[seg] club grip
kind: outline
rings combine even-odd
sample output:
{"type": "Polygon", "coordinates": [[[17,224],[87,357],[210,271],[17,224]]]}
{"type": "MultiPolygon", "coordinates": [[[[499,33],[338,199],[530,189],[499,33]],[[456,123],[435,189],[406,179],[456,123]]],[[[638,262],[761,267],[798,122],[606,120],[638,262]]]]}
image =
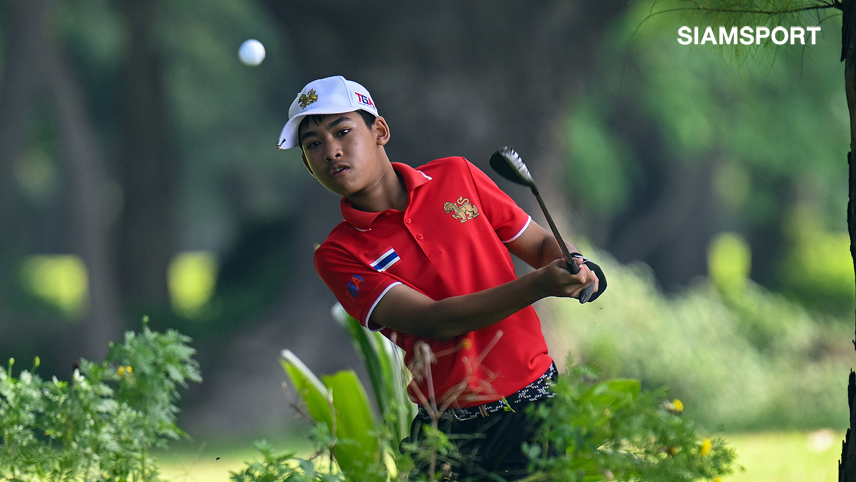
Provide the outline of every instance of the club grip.
{"type": "MultiPolygon", "coordinates": [[[[584,304],[590,299],[593,294],[595,285],[592,283],[581,292],[578,298],[580,304],[584,304]]],[[[569,272],[573,274],[579,274],[579,267],[576,263],[573,258],[570,259],[566,259],[566,263],[568,267],[569,272]]]]}
{"type": "Polygon", "coordinates": [[[573,258],[568,259],[567,257],[566,259],[566,263],[569,271],[573,274],[578,274],[579,272],[579,267],[576,263],[573,258]]]}
{"type": "Polygon", "coordinates": [[[581,292],[578,298],[581,305],[582,304],[587,303],[593,294],[594,290],[594,283],[591,283],[588,287],[581,292]]]}

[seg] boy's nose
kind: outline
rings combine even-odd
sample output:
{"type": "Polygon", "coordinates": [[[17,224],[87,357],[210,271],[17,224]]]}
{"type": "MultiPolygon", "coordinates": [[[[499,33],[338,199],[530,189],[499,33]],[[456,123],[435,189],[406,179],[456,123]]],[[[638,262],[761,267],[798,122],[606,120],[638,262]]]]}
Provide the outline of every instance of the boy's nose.
{"type": "Polygon", "coordinates": [[[328,147],[325,157],[327,161],[332,161],[341,158],[343,154],[341,147],[336,143],[330,143],[328,147]]]}

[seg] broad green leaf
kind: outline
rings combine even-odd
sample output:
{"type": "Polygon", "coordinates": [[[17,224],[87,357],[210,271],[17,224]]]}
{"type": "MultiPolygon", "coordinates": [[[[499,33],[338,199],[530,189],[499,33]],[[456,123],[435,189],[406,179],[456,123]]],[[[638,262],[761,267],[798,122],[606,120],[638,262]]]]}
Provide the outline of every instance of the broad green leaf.
{"type": "Polygon", "coordinates": [[[333,395],[333,405],[335,412],[335,436],[339,442],[334,449],[334,455],[342,471],[353,480],[361,480],[360,474],[372,467],[380,468],[384,466],[378,463],[379,453],[379,445],[376,436],[376,424],[369,405],[366,393],[355,372],[351,370],[345,370],[322,378],[324,383],[333,395]]]}
{"type": "Polygon", "coordinates": [[[368,468],[376,465],[375,460],[379,455],[379,445],[375,434],[377,430],[364,388],[353,370],[340,371],[333,375],[323,376],[323,383],[290,350],[283,350],[281,363],[314,420],[325,423],[334,430],[337,443],[334,449],[334,456],[342,471],[354,480],[360,480],[361,476],[368,468]],[[332,412],[330,403],[332,397],[332,412]]]}
{"type": "Polygon", "coordinates": [[[379,412],[387,414],[391,403],[383,366],[377,345],[375,344],[370,332],[364,328],[342,308],[340,304],[336,304],[332,310],[334,317],[348,333],[357,351],[364,360],[369,375],[379,412]]]}
{"type": "MultiPolygon", "coordinates": [[[[380,333],[367,330],[355,319],[348,314],[341,305],[335,304],[332,310],[332,314],[348,333],[355,347],[365,362],[377,406],[383,422],[396,438],[401,439],[408,435],[410,424],[415,414],[415,406],[408,397],[406,390],[405,370],[397,352],[398,348],[380,333]]],[[[397,454],[397,445],[393,444],[392,449],[397,454]]]]}
{"type": "Polygon", "coordinates": [[[283,350],[280,361],[298,394],[303,400],[313,419],[317,422],[324,422],[332,428],[332,416],[329,399],[329,391],[324,385],[300,359],[289,350],[283,350]]]}

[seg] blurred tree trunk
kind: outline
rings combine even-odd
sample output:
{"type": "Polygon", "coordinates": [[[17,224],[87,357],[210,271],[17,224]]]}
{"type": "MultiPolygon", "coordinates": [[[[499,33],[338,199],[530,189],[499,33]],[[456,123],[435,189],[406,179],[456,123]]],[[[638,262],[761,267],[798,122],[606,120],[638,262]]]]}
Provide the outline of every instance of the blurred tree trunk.
{"type": "MultiPolygon", "coordinates": [[[[849,175],[849,198],[847,216],[851,256],[854,262],[854,270],[856,270],[856,168],[854,168],[852,149],[856,146],[856,0],[845,0],[839,5],[843,12],[842,39],[842,47],[841,60],[844,64],[845,89],[850,119],[851,151],[848,155],[849,175]]],[[[848,398],[850,418],[850,426],[847,430],[839,466],[839,481],[856,482],[856,443],[853,439],[853,429],[856,424],[856,378],[851,370],[848,382],[848,398]]],[[[856,347],[856,339],[853,346],[856,347]]]]}
{"type": "MultiPolygon", "coordinates": [[[[0,99],[0,139],[5,151],[0,159],[4,177],[24,146],[28,125],[26,106],[39,94],[48,94],[47,100],[53,108],[59,137],[57,155],[64,160],[67,171],[75,251],[83,260],[88,270],[89,296],[88,308],[80,333],[80,343],[65,343],[76,348],[75,357],[100,358],[106,351],[108,342],[117,338],[121,332],[115,295],[109,226],[103,192],[106,179],[103,156],[98,145],[94,124],[88,110],[83,88],[66,62],[54,40],[46,35],[45,24],[55,5],[54,0],[11,0],[13,23],[12,35],[21,36],[10,41],[10,62],[0,99]]],[[[10,235],[8,243],[15,243],[19,209],[10,209],[2,218],[3,235],[10,235]]],[[[15,207],[14,189],[10,188],[2,200],[15,207]]],[[[22,333],[32,333],[23,328],[22,333]]]]}
{"type": "Polygon", "coordinates": [[[87,105],[84,90],[56,46],[48,50],[49,56],[46,73],[49,87],[55,99],[59,133],[60,156],[66,160],[71,190],[71,202],[74,221],[72,234],[79,253],[87,266],[89,287],[89,302],[87,318],[83,330],[83,354],[86,358],[98,360],[106,354],[109,341],[119,341],[124,328],[119,310],[112,251],[110,210],[106,203],[107,179],[104,156],[98,142],[98,138],[93,119],[87,105]]]}
{"type": "Polygon", "coordinates": [[[27,143],[34,104],[47,106],[56,126],[56,155],[61,159],[68,196],[72,245],[86,265],[88,274],[88,309],[82,325],[48,334],[21,319],[25,314],[12,313],[0,297],[1,338],[23,344],[44,334],[46,342],[62,345],[46,349],[71,356],[98,359],[106,352],[108,342],[119,338],[126,327],[119,307],[147,308],[168,306],[167,267],[175,248],[173,208],[176,167],[163,88],[163,71],[152,28],[159,3],[119,0],[128,17],[129,41],[121,82],[119,175],[124,197],[119,227],[113,232],[112,206],[108,206],[106,162],[86,91],[56,38],[48,35],[47,23],[56,10],[57,0],[10,0],[1,7],[7,9],[8,26],[4,43],[6,53],[0,95],[0,279],[0,296],[14,292],[12,283],[17,283],[17,264],[27,252],[21,232],[27,216],[15,180],[15,165],[27,143]],[[76,340],[67,340],[71,332],[76,340]]]}
{"type": "Polygon", "coordinates": [[[28,102],[31,98],[40,75],[33,60],[37,54],[42,16],[38,12],[28,14],[32,9],[27,1],[12,0],[1,7],[6,10],[6,16],[9,20],[3,40],[5,48],[3,76],[0,80],[0,154],[0,321],[10,319],[6,297],[13,292],[12,284],[16,282],[15,267],[23,249],[21,237],[17,235],[21,209],[19,190],[15,180],[14,165],[23,148],[29,118],[28,102]]]}
{"type": "Polygon", "coordinates": [[[154,29],[161,1],[120,0],[118,4],[127,17],[129,30],[129,44],[122,70],[119,112],[121,140],[118,167],[119,180],[123,191],[122,211],[118,227],[117,254],[119,287],[124,306],[137,313],[152,308],[161,309],[169,304],[167,273],[169,263],[176,250],[175,215],[175,191],[178,169],[164,89],[164,69],[154,29]]]}

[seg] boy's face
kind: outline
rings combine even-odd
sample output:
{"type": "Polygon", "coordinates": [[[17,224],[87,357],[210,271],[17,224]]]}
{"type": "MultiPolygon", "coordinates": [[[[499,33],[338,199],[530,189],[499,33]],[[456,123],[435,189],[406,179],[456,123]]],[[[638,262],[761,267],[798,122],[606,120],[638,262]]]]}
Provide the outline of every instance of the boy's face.
{"type": "Polygon", "coordinates": [[[310,117],[302,123],[298,131],[304,164],[322,185],[333,193],[348,197],[355,195],[377,183],[382,175],[385,157],[381,155],[382,147],[389,141],[389,129],[383,117],[376,118],[372,127],[368,127],[362,117],[356,112],[327,115],[317,123],[310,117]]]}

